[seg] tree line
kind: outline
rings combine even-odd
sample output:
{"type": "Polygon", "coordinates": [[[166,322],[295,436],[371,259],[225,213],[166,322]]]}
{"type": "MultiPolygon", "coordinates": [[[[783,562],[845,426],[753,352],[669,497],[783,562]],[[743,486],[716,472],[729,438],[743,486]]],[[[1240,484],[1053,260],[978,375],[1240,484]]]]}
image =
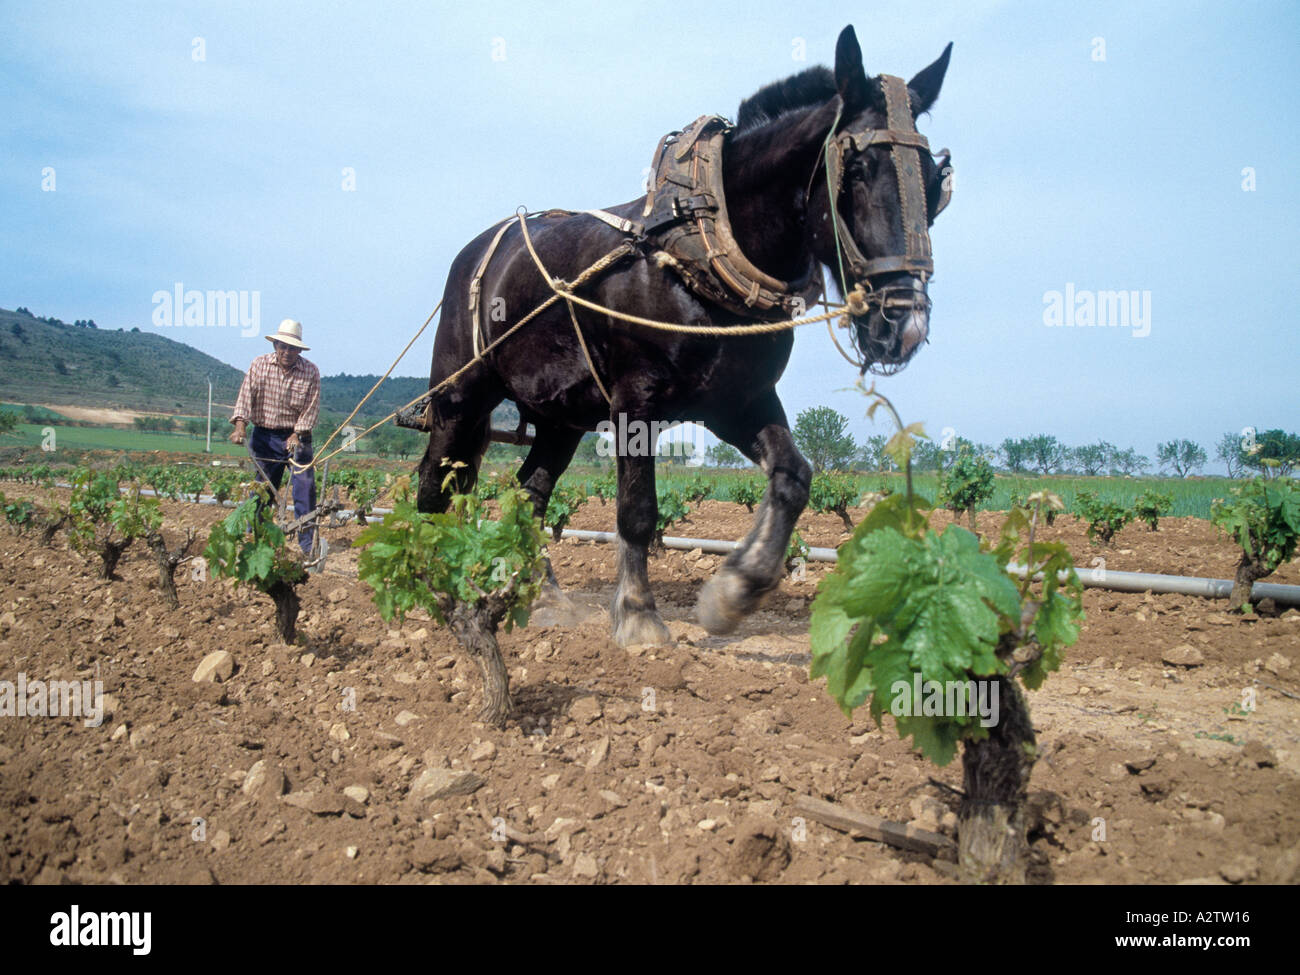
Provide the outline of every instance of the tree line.
{"type": "MultiPolygon", "coordinates": [[[[1154,461],[1132,448],[1121,448],[1104,440],[1077,446],[1068,445],[1049,433],[1003,440],[1001,444],[978,443],[953,435],[937,440],[919,440],[911,455],[914,471],[945,471],[963,452],[986,461],[1009,473],[1137,476],[1156,470],[1182,478],[1199,473],[1209,461],[1207,451],[1193,440],[1176,438],[1158,444],[1154,461]]],[[[872,436],[859,445],[848,431],[848,418],[829,407],[820,406],[800,411],[792,432],[797,445],[816,471],[841,470],[891,471],[897,469],[885,452],[887,436],[872,436]]],[[[1300,468],[1300,436],[1277,429],[1257,432],[1250,428],[1240,433],[1226,433],[1216,446],[1216,459],[1225,464],[1230,477],[1250,476],[1285,477],[1300,468]]]]}

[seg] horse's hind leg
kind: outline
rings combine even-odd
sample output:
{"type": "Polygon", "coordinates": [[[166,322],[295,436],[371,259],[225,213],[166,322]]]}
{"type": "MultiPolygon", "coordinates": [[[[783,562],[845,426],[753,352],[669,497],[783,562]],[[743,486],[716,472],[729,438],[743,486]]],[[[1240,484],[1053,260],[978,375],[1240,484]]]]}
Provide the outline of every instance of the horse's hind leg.
{"type": "Polygon", "coordinates": [[[714,432],[758,463],[768,475],[768,486],[748,536],[701,591],[697,604],[697,615],[702,625],[715,635],[732,631],[743,616],[751,612],[765,594],[777,587],[783,575],[785,552],[795,524],[807,503],[812,469],[796,448],[778,398],[772,393],[769,400],[733,424],[710,424],[714,432]]]}
{"type": "Polygon", "coordinates": [[[536,423],[534,441],[516,476],[520,484],[529,495],[538,519],[544,519],[550,497],[560,477],[571,461],[583,435],[582,431],[536,423]]]}
{"type": "MultiPolygon", "coordinates": [[[[550,497],[560,477],[571,461],[583,435],[582,431],[540,424],[536,426],[534,442],[517,475],[518,481],[531,498],[536,516],[544,521],[550,497]]],[[[563,599],[548,556],[545,561],[546,579],[544,594],[554,599],[563,599]]]]}
{"type": "Polygon", "coordinates": [[[625,456],[620,454],[618,460],[617,524],[619,543],[617,588],[611,610],[614,640],[621,646],[667,644],[673,640],[657,611],[647,572],[647,554],[657,520],[654,456],[625,456]]]}

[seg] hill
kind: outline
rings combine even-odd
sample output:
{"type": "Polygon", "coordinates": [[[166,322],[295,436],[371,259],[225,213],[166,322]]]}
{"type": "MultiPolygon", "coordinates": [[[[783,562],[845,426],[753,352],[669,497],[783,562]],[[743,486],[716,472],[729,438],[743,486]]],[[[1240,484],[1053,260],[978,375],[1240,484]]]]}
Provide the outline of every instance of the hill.
{"type": "Polygon", "coordinates": [[[214,402],[233,402],[243,378],[241,371],[191,347],[158,334],[138,330],[120,331],[73,325],[50,318],[36,318],[24,310],[12,311],[0,309],[0,397],[10,401],[122,408],[170,414],[206,412],[207,378],[212,378],[214,402]]]}
{"type": "MultiPolygon", "coordinates": [[[[163,334],[135,329],[128,331],[95,328],[93,322],[69,324],[53,318],[39,318],[22,308],[15,311],[0,309],[0,401],[73,405],[176,415],[206,414],[208,377],[213,381],[213,403],[233,404],[243,378],[243,371],[163,334]]],[[[377,375],[322,376],[322,411],[347,415],[379,377],[377,375]]],[[[429,387],[427,377],[390,377],[366,404],[360,416],[378,419],[419,396],[429,387]]],[[[496,425],[513,427],[518,417],[511,403],[497,410],[496,425]]]]}

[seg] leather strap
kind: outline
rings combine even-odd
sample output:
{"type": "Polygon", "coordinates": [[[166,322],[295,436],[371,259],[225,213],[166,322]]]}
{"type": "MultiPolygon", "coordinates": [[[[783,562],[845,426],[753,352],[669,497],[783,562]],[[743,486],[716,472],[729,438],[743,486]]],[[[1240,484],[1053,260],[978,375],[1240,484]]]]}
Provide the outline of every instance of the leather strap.
{"type": "Polygon", "coordinates": [[[853,146],[860,153],[873,144],[884,144],[899,145],[929,151],[928,139],[914,130],[910,132],[893,128],[884,129],[864,129],[857,132],[846,132],[842,134],[842,141],[853,146]]]}
{"type": "Polygon", "coordinates": [[[591,209],[580,212],[593,217],[624,233],[639,236],[642,232],[642,226],[634,221],[619,217],[604,210],[591,209]]]}
{"type": "Polygon", "coordinates": [[[481,288],[482,279],[490,261],[506,232],[513,222],[513,218],[507,218],[501,225],[480,261],[470,282],[468,300],[468,308],[471,314],[472,344],[474,355],[479,356],[483,345],[480,308],[481,288]]]}
{"type": "MultiPolygon", "coordinates": [[[[932,252],[928,229],[928,216],[922,166],[917,148],[893,140],[891,151],[898,184],[902,225],[904,236],[905,255],[915,263],[929,264],[932,271],[932,252]]],[[[910,96],[905,82],[900,78],[883,74],[880,78],[886,101],[889,129],[904,133],[915,133],[915,126],[911,111],[910,96]]],[[[928,143],[924,144],[928,152],[928,143]]]]}

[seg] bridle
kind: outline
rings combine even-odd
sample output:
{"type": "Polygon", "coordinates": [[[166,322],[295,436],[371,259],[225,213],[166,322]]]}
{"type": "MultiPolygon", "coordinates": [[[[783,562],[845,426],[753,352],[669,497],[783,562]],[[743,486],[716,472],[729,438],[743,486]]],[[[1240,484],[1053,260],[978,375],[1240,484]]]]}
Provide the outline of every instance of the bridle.
{"type": "MultiPolygon", "coordinates": [[[[906,82],[896,76],[879,76],[886,103],[886,129],[848,128],[836,133],[843,110],[842,100],[823,148],[829,205],[839,266],[839,279],[851,317],[863,317],[873,307],[896,330],[912,312],[929,312],[931,303],[925,288],[933,272],[926,189],[920,151],[930,152],[928,140],[915,129],[906,82]],[[904,240],[903,253],[868,259],[862,252],[837,207],[847,163],[855,156],[865,153],[869,147],[888,145],[897,178],[904,240]],[[903,273],[910,275],[907,283],[874,286],[872,276],[903,273]],[[846,266],[854,286],[850,289],[846,266]]],[[[902,364],[865,363],[865,355],[858,365],[886,375],[902,368],[902,364]]],[[[945,178],[935,216],[946,207],[951,197],[950,183],[945,178]]],[[[951,157],[945,148],[935,162],[941,174],[949,169],[951,157]]],[[[857,329],[850,329],[851,340],[857,345],[857,329]]],[[[841,325],[849,325],[847,315],[841,325]]]]}

